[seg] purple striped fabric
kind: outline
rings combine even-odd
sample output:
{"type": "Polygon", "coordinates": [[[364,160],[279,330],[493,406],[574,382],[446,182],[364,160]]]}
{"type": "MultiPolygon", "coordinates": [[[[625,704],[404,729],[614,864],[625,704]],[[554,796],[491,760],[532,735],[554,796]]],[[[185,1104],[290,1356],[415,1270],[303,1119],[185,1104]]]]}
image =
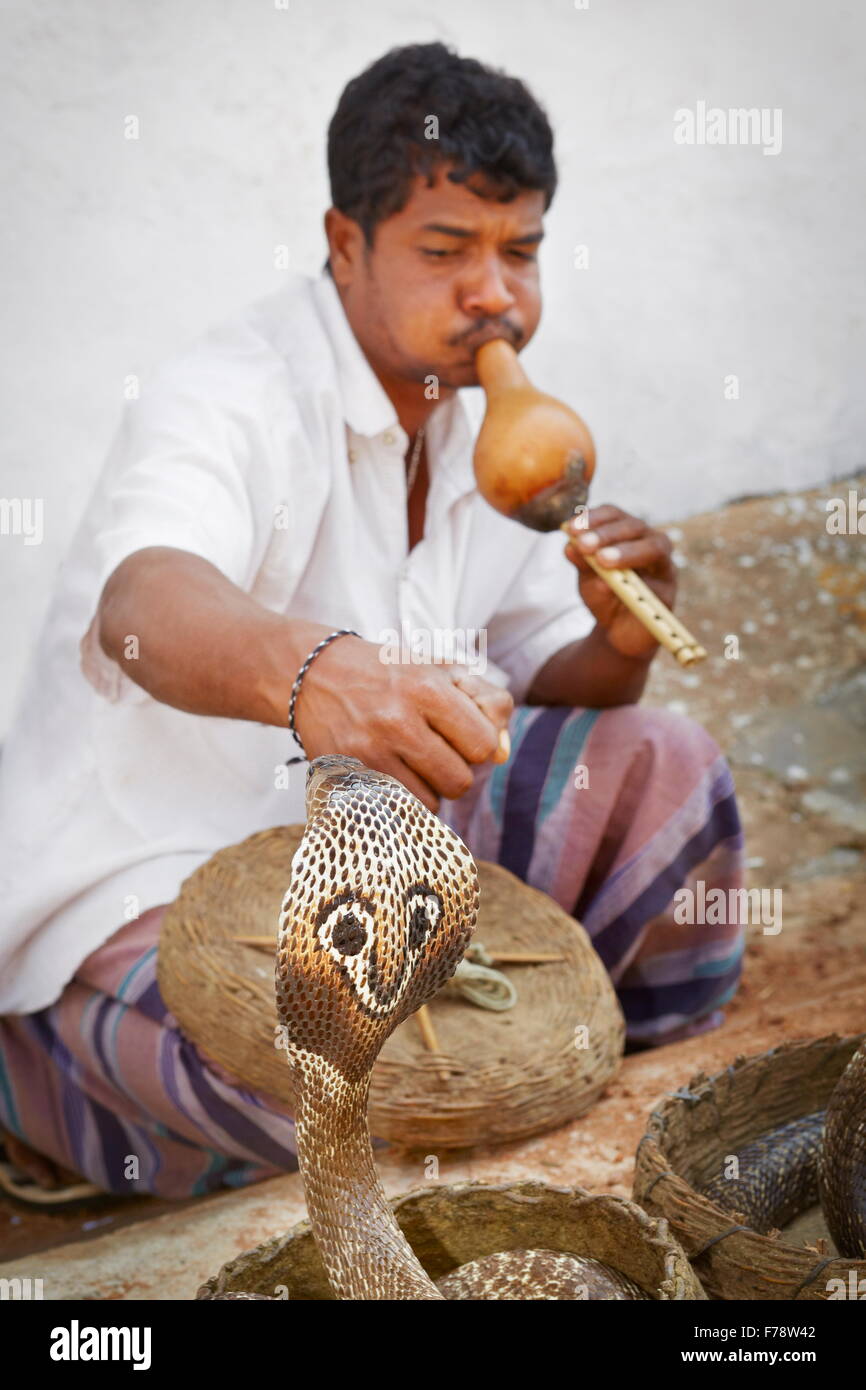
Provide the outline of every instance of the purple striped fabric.
{"type": "MultiPolygon", "coordinates": [[[[717,1026],[740,978],[744,928],[737,920],[713,925],[680,925],[674,920],[672,897],[680,889],[737,889],[742,881],[742,838],[730,772],[714,741],[698,725],[672,714],[630,706],[606,711],[520,707],[512,717],[512,756],[505,766],[479,769],[472,791],[457,803],[443,803],[440,814],[460,833],[476,857],[500,862],[582,920],[615,983],[632,1045],[656,1045],[717,1026]]],[[[109,1191],[183,1198],[226,1186],[242,1186],[297,1166],[294,1121],[276,1101],[240,1086],[219,1065],[201,1056],[163,1004],[156,977],[157,946],[164,905],[125,925],[84,961],[57,1003],[33,1015],[0,1018],[0,1126],[109,1191]]]]}
{"type": "Polygon", "coordinates": [[[627,705],[602,712],[559,708],[519,708],[512,721],[512,758],[499,768],[485,768],[468,795],[440,811],[479,857],[499,862],[550,896],[582,922],[615,983],[632,1045],[656,1045],[696,1034],[723,1022],[721,1006],[735,994],[741,975],[744,933],[735,892],[743,883],[743,839],[730,770],[713,739],[697,723],[676,714],[627,705]],[[675,921],[673,897],[682,888],[697,894],[697,884],[725,891],[733,921],[682,926],[675,921]]]}

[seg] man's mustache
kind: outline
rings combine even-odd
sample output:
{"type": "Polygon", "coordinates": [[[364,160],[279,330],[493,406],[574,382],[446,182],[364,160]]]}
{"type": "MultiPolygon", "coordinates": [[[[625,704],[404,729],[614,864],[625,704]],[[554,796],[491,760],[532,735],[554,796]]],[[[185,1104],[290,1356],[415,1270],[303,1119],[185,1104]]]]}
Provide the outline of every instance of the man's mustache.
{"type": "Polygon", "coordinates": [[[523,340],[523,331],[506,320],[489,320],[482,323],[476,323],[468,330],[449,339],[449,346],[480,346],[483,342],[496,338],[506,338],[517,348],[523,340]]]}

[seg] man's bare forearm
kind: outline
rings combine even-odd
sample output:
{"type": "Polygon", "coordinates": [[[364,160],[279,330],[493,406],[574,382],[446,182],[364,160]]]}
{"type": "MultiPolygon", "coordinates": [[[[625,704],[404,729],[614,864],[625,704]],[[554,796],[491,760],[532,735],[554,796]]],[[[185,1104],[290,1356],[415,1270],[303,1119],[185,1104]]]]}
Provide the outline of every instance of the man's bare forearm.
{"type": "Polygon", "coordinates": [[[616,651],[606,640],[603,629],[598,624],[587,637],[571,643],[554,654],[536,675],[526,698],[526,704],[566,705],[574,707],[605,708],[639,702],[644,690],[653,653],[647,658],[628,658],[616,651]]]}
{"type": "Polygon", "coordinates": [[[121,563],[106,582],[94,620],[97,638],[103,651],[134,681],[157,700],[187,712],[285,726],[292,683],[305,656],[330,629],[327,625],[288,619],[261,606],[205,559],[172,547],[150,547],[134,553],[121,563]]]}

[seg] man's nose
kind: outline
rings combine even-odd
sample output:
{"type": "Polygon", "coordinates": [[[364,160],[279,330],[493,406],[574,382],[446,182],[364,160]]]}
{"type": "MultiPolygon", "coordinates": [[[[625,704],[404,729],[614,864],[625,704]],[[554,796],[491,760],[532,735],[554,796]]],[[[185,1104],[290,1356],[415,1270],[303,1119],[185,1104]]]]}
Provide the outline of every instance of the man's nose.
{"type": "Polygon", "coordinates": [[[487,317],[494,318],[504,314],[515,305],[516,299],[508,287],[501,266],[496,258],[488,258],[474,270],[469,272],[461,290],[460,300],[462,311],[471,317],[487,317]]]}

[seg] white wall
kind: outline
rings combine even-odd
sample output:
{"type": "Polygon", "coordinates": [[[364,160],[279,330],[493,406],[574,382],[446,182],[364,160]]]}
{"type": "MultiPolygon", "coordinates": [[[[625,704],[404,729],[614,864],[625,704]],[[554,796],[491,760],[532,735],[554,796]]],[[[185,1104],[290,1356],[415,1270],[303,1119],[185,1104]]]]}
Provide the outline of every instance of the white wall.
{"type": "Polygon", "coordinates": [[[594,495],[660,519],[711,507],[743,493],[804,486],[852,471],[864,462],[863,319],[862,50],[866,26],[861,5],[833,0],[588,0],[441,0],[422,6],[371,0],[215,0],[75,0],[41,6],[17,0],[3,14],[0,167],[6,212],[0,231],[0,271],[4,291],[2,496],[44,498],[44,542],[27,547],[20,536],[0,535],[0,602],[5,672],[0,691],[0,730],[6,727],[14,693],[64,552],[118,421],[125,375],[148,370],[210,323],[280,284],[273,246],[288,243],[294,267],[317,272],[323,257],[322,213],[327,205],[325,130],[343,83],[390,46],[436,38],[526,79],[555,123],[561,184],[548,218],[544,253],[545,319],[525,359],[536,381],[581,409],[597,438],[601,463],[594,495]],[[754,146],[684,146],[674,143],[674,112],[703,100],[710,106],[782,108],[782,149],[775,157],[754,146]],[[140,139],[124,139],[124,118],[139,117],[140,139]],[[726,375],[739,377],[739,400],[724,399],[726,375]],[[573,268],[576,244],[589,248],[589,269],[573,268]]]}

